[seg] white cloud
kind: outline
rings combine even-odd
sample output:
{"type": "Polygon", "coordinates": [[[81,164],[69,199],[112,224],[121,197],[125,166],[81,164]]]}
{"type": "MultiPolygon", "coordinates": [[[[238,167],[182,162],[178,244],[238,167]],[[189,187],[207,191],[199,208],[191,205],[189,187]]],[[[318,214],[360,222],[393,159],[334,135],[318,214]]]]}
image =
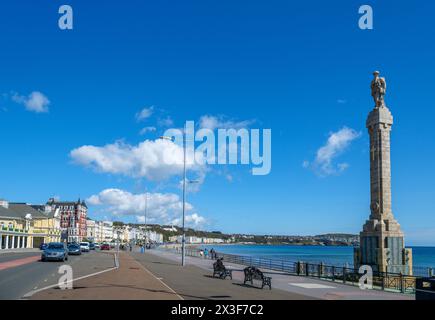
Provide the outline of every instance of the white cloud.
{"type": "Polygon", "coordinates": [[[337,103],[340,104],[346,104],[347,102],[347,100],[345,99],[337,99],[337,103]]]}
{"type": "Polygon", "coordinates": [[[338,170],[341,172],[345,171],[349,166],[349,164],[347,163],[339,163],[337,166],[338,170]]]}
{"type": "MultiPolygon", "coordinates": [[[[200,227],[204,226],[207,222],[205,218],[201,216],[196,213],[192,213],[194,214],[186,215],[185,218],[185,223],[189,228],[189,226],[194,227],[200,227]]],[[[176,225],[181,226],[182,224],[182,219],[180,218],[176,218],[172,220],[170,224],[172,225],[176,225]]]]}
{"type": "Polygon", "coordinates": [[[246,128],[255,123],[255,120],[249,120],[239,121],[229,120],[222,116],[217,116],[205,115],[200,118],[199,124],[200,128],[204,128],[212,130],[219,129],[235,129],[246,128]]]}
{"type": "Polygon", "coordinates": [[[26,96],[23,96],[16,93],[12,96],[12,100],[17,103],[21,104],[25,106],[26,110],[33,112],[40,113],[45,113],[49,111],[48,107],[50,103],[49,99],[42,93],[38,91],[33,91],[30,95],[26,96]]]}
{"type": "MultiPolygon", "coordinates": [[[[180,217],[182,212],[182,202],[178,195],[169,193],[164,194],[162,193],[135,194],[119,189],[106,189],[95,195],[93,195],[87,199],[87,203],[91,206],[101,207],[105,211],[116,217],[135,216],[138,222],[145,222],[145,203],[147,203],[147,222],[151,223],[172,224],[179,225],[181,221],[180,217]]],[[[197,227],[207,223],[205,218],[196,213],[190,213],[186,215],[186,223],[193,227],[197,227]]],[[[186,203],[186,211],[187,213],[193,210],[192,204],[186,203]]]]}
{"type": "Polygon", "coordinates": [[[149,132],[155,132],[157,130],[156,127],[150,126],[149,127],[145,127],[142,129],[141,130],[139,133],[141,134],[139,135],[143,135],[149,132]]]}
{"type": "Polygon", "coordinates": [[[346,163],[341,163],[336,166],[333,162],[335,158],[336,158],[346,150],[352,141],[360,137],[361,133],[354,130],[350,128],[345,127],[340,130],[336,132],[331,132],[325,145],[318,149],[315,159],[311,165],[308,161],[304,161],[303,166],[305,168],[311,167],[313,169],[322,176],[330,175],[342,172],[346,170],[350,165],[346,163]]]}
{"type": "MultiPolygon", "coordinates": [[[[73,160],[80,165],[89,166],[99,172],[117,174],[135,178],[139,178],[144,177],[150,180],[157,181],[164,180],[172,176],[181,174],[183,169],[183,148],[171,141],[158,139],[154,141],[146,140],[135,146],[130,145],[120,141],[100,147],[89,145],[80,147],[71,151],[70,155],[73,160]]],[[[205,170],[205,166],[198,163],[205,163],[201,159],[202,155],[196,152],[195,156],[198,161],[193,161],[193,155],[187,153],[187,169],[198,172],[205,170]]]]}
{"type": "Polygon", "coordinates": [[[168,116],[165,118],[159,119],[158,121],[158,125],[164,127],[169,127],[173,126],[174,123],[172,119],[170,119],[172,118],[168,116]]]}
{"type": "Polygon", "coordinates": [[[137,121],[141,121],[145,120],[151,116],[153,114],[154,106],[152,106],[143,109],[135,115],[137,121]]]}

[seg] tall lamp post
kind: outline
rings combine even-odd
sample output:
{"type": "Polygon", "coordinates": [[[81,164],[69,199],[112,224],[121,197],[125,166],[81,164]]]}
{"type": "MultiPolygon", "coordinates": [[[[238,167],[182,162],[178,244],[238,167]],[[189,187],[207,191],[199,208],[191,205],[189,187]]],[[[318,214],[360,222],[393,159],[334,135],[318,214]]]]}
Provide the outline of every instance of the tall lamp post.
{"type": "MultiPolygon", "coordinates": [[[[182,266],[185,266],[185,244],[186,240],[185,231],[185,219],[186,197],[186,183],[196,183],[199,181],[187,181],[186,176],[186,152],[187,154],[186,147],[186,126],[184,126],[183,135],[183,184],[182,182],[183,188],[183,195],[182,216],[182,266]]],[[[160,139],[169,140],[169,141],[173,141],[172,137],[161,136],[160,139]]]]}
{"type": "Polygon", "coordinates": [[[144,238],[144,250],[146,249],[147,239],[147,216],[148,198],[148,193],[146,190],[145,197],[145,204],[144,221],[145,225],[144,238]]]}

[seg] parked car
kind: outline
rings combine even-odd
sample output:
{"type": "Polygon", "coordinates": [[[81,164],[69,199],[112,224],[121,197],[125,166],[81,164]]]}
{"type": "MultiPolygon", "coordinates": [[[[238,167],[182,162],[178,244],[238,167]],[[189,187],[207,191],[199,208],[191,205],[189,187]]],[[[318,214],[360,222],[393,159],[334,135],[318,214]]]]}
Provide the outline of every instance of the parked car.
{"type": "Polygon", "coordinates": [[[41,243],[41,245],[39,247],[40,250],[45,250],[47,248],[47,244],[45,243],[41,243]]]}
{"type": "Polygon", "coordinates": [[[81,251],[84,252],[88,252],[90,251],[89,242],[81,242],[80,245],[81,251]]]}
{"type": "Polygon", "coordinates": [[[68,260],[68,250],[66,244],[53,242],[54,243],[49,243],[45,249],[44,250],[41,256],[41,261],[48,261],[52,260],[59,261],[64,261],[68,260]]]}
{"type": "Polygon", "coordinates": [[[94,243],[90,243],[89,245],[89,249],[91,250],[95,250],[96,247],[94,243]]]}
{"type": "Polygon", "coordinates": [[[75,243],[72,243],[68,245],[68,254],[71,255],[81,255],[81,246],[75,243]]]}
{"type": "Polygon", "coordinates": [[[100,249],[100,244],[99,243],[95,243],[95,247],[96,249],[100,249]]]}
{"type": "Polygon", "coordinates": [[[101,250],[110,250],[111,248],[109,244],[102,244],[100,247],[101,250]]]}

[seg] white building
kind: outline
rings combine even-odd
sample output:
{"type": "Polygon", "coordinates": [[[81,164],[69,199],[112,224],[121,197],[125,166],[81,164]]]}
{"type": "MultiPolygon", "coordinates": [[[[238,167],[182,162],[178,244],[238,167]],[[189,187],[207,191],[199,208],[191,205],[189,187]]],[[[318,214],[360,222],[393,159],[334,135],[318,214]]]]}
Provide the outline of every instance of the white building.
{"type": "MultiPolygon", "coordinates": [[[[224,240],[220,238],[204,238],[193,236],[186,236],[186,244],[220,244],[225,243],[225,240],[224,240]]],[[[182,243],[182,235],[178,235],[180,236],[171,236],[169,239],[170,242],[182,243]]]]}
{"type": "Polygon", "coordinates": [[[95,221],[95,242],[99,242],[97,243],[103,242],[102,224],[103,223],[99,221],[95,221]]]}
{"type": "Polygon", "coordinates": [[[113,222],[109,221],[102,221],[102,241],[105,242],[111,242],[114,238],[113,222]]]}
{"type": "Polygon", "coordinates": [[[133,241],[139,241],[144,239],[145,237],[145,231],[140,228],[131,228],[130,232],[129,233],[130,239],[133,241]]]}
{"type": "Polygon", "coordinates": [[[147,232],[146,230],[146,236],[147,242],[158,243],[163,243],[163,234],[157,233],[158,232],[148,230],[147,232]]]}
{"type": "Polygon", "coordinates": [[[176,227],[172,226],[170,227],[164,227],[163,230],[171,232],[177,232],[178,230],[176,227]]]}
{"type": "Polygon", "coordinates": [[[86,225],[87,230],[87,234],[86,238],[89,240],[94,242],[97,241],[96,226],[96,221],[88,219],[86,225]]]}

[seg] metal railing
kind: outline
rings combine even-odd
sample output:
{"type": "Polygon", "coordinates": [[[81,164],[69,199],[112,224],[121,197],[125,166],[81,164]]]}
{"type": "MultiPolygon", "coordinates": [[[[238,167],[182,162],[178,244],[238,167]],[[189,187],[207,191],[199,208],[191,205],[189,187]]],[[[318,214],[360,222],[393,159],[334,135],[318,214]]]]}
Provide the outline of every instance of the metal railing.
{"type": "MultiPolygon", "coordinates": [[[[237,264],[245,266],[253,266],[259,268],[266,269],[265,274],[269,271],[278,271],[290,275],[310,277],[328,281],[338,282],[350,285],[359,286],[359,281],[362,275],[359,270],[349,267],[342,267],[298,261],[297,262],[281,259],[274,259],[259,257],[237,255],[215,252],[213,257],[209,254],[204,257],[204,251],[196,248],[186,248],[186,256],[196,257],[210,259],[223,258],[224,262],[237,264]]],[[[394,273],[378,272],[373,271],[373,289],[378,290],[384,290],[411,294],[415,292],[417,276],[412,276],[394,273]]],[[[174,248],[170,249],[165,249],[181,254],[181,248],[174,248]]]]}

